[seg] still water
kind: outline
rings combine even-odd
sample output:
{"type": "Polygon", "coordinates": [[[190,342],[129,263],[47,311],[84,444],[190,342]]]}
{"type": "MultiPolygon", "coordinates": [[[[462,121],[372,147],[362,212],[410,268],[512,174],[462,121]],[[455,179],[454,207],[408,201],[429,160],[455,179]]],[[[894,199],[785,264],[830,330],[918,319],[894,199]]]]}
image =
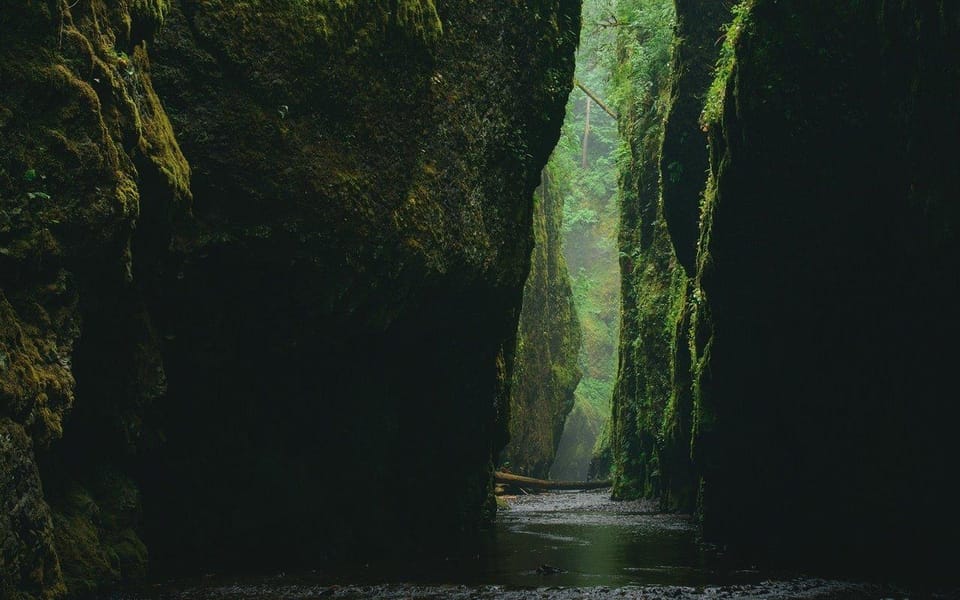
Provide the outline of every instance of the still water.
{"type": "Polygon", "coordinates": [[[516,586],[613,586],[659,584],[690,584],[710,581],[716,578],[710,565],[711,556],[699,549],[694,536],[694,528],[689,517],[659,513],[652,502],[611,502],[608,491],[560,493],[518,497],[511,502],[511,509],[499,513],[497,530],[483,567],[490,582],[516,586]],[[544,565],[561,570],[555,572],[544,565]]]}
{"type": "Polygon", "coordinates": [[[767,573],[728,564],[720,554],[697,545],[693,524],[688,516],[660,514],[652,502],[610,502],[607,491],[553,493],[512,498],[509,510],[500,510],[495,529],[480,552],[474,556],[431,563],[376,565],[356,572],[284,574],[263,578],[232,578],[210,577],[199,580],[166,582],[135,591],[107,596],[116,600],[165,600],[286,599],[307,600],[323,598],[439,599],[536,598],[566,599],[579,598],[863,598],[906,597],[894,591],[864,584],[767,573]]]}

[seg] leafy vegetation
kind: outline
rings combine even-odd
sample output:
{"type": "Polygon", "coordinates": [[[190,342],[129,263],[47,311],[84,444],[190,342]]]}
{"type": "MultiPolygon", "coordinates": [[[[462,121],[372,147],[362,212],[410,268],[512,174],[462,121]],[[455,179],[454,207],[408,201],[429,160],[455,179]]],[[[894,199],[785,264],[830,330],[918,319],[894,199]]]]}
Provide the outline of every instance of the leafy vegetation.
{"type": "MultiPolygon", "coordinates": [[[[569,268],[574,301],[581,324],[583,343],[578,360],[583,377],[575,392],[575,408],[568,418],[565,435],[552,471],[554,477],[566,479],[585,479],[596,441],[608,416],[616,373],[616,351],[619,326],[619,275],[616,240],[619,223],[619,213],[616,200],[618,171],[615,155],[619,140],[616,121],[578,87],[570,95],[561,138],[550,160],[549,169],[563,195],[563,252],[569,268]]],[[[602,100],[606,100],[610,93],[612,69],[615,61],[617,23],[615,3],[606,0],[586,0],[583,5],[583,22],[576,74],[577,81],[602,100]]]]}
{"type": "Polygon", "coordinates": [[[659,450],[667,405],[671,398],[671,358],[678,303],[685,293],[682,274],[674,256],[661,208],[659,161],[664,119],[669,103],[670,50],[673,42],[674,2],[667,0],[621,0],[617,6],[619,27],[616,42],[616,61],[611,96],[619,116],[622,142],[617,153],[617,165],[620,172],[620,232],[619,236],[623,327],[620,333],[619,370],[614,395],[609,435],[615,496],[626,498],[657,495],[660,483],[659,450]]]}
{"type": "Polygon", "coordinates": [[[746,24],[752,0],[745,0],[732,7],[733,20],[723,30],[723,43],[716,66],[714,78],[707,94],[701,118],[701,122],[704,128],[708,128],[710,123],[719,120],[723,105],[723,98],[728,78],[732,71],[734,63],[734,46],[746,24]]]}
{"type": "MultiPolygon", "coordinates": [[[[577,66],[577,81],[603,100],[620,116],[616,121],[578,89],[571,96],[561,139],[549,165],[564,195],[564,252],[569,266],[574,297],[583,331],[583,346],[580,359],[584,376],[576,392],[576,408],[569,418],[568,431],[592,436],[595,461],[591,474],[603,477],[610,466],[610,442],[630,438],[632,434],[619,436],[606,425],[615,391],[618,347],[633,369],[640,357],[630,353],[641,333],[631,332],[620,342],[621,285],[625,294],[624,315],[638,324],[637,312],[646,310],[650,323],[659,322],[656,347],[664,350],[663,362],[672,337],[673,320],[659,310],[678,304],[665,298],[672,293],[683,294],[668,265],[658,263],[669,259],[669,239],[664,231],[656,250],[649,249],[650,234],[640,235],[656,221],[656,161],[668,97],[666,93],[674,17],[672,0],[588,0],[583,7],[583,28],[577,66]],[[657,268],[648,271],[657,281],[632,277],[634,265],[646,261],[657,268]],[[627,279],[621,284],[621,270],[627,279]]],[[[583,440],[562,444],[553,472],[554,476],[583,477],[586,462],[576,455],[583,452],[583,440]]],[[[638,392],[644,397],[668,395],[669,381],[663,380],[660,386],[638,392]]],[[[633,432],[639,419],[660,420],[662,408],[629,418],[633,432]]],[[[614,456],[639,456],[624,449],[614,456]]],[[[679,178],[682,167],[678,165],[671,173],[679,178]]],[[[631,471],[622,464],[617,469],[621,474],[631,471]]]]}
{"type": "Polygon", "coordinates": [[[510,442],[502,453],[503,464],[515,473],[541,478],[546,477],[554,460],[566,419],[574,406],[574,392],[582,375],[578,367],[578,354],[581,348],[581,331],[572,297],[567,267],[561,248],[561,224],[563,200],[554,184],[549,166],[544,172],[534,200],[533,230],[535,243],[531,258],[531,268],[524,287],[522,308],[518,327],[516,353],[510,394],[509,417],[510,442]]]}

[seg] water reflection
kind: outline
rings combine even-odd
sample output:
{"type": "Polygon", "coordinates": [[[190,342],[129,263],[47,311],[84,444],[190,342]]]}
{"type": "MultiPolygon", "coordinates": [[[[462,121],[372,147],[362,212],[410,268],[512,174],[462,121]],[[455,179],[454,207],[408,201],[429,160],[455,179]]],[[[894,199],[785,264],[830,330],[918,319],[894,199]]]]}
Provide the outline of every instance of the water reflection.
{"type": "Polygon", "coordinates": [[[383,600],[456,598],[462,600],[522,599],[530,596],[560,600],[579,598],[644,598],[649,600],[718,598],[790,599],[878,598],[879,588],[858,583],[780,576],[725,565],[722,557],[698,546],[689,516],[659,514],[652,502],[611,502],[606,491],[556,493],[513,498],[510,509],[502,511],[480,552],[433,561],[413,560],[371,564],[359,569],[339,569],[271,576],[225,577],[213,576],[191,581],[167,581],[143,589],[106,596],[112,600],[222,600],[242,598],[253,600],[284,598],[290,600],[377,598],[383,600]]]}
{"type": "Polygon", "coordinates": [[[696,543],[694,528],[688,516],[659,514],[654,504],[646,501],[616,503],[609,500],[605,491],[591,491],[519,497],[511,501],[512,509],[500,512],[496,530],[487,552],[488,561],[486,582],[517,586],[612,586],[662,584],[694,585],[716,580],[717,572],[709,566],[710,558],[696,543]],[[563,572],[546,574],[537,571],[543,564],[559,568],[563,572]]]}

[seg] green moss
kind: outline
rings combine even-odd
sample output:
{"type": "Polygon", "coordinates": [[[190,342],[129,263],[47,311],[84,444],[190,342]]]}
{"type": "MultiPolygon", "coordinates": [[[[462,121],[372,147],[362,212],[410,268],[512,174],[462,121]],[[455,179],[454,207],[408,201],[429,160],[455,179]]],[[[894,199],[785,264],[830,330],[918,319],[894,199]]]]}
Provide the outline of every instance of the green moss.
{"type": "Polygon", "coordinates": [[[150,19],[154,21],[158,24],[162,24],[165,16],[170,11],[170,0],[131,0],[130,5],[131,14],[138,18],[145,19],[150,19]]]}
{"type": "Polygon", "coordinates": [[[145,40],[149,40],[163,24],[165,18],[171,9],[170,0],[130,0],[129,7],[129,12],[121,13],[119,17],[124,26],[123,35],[118,42],[125,43],[138,44],[145,40]]]}
{"type": "MultiPolygon", "coordinates": [[[[164,110],[150,78],[144,78],[134,102],[135,106],[136,127],[140,134],[138,138],[137,148],[147,159],[166,189],[162,197],[166,205],[159,210],[168,220],[176,214],[183,214],[189,211],[192,194],[190,189],[191,179],[190,167],[180,148],[169,120],[164,110]]],[[[149,73],[150,67],[149,59],[145,46],[138,46],[134,49],[132,63],[137,71],[149,73]]]]}
{"type": "Polygon", "coordinates": [[[614,396],[610,438],[615,498],[653,497],[661,493],[660,445],[662,438],[665,411],[671,397],[671,351],[678,303],[676,297],[682,290],[682,268],[677,264],[664,219],[659,187],[659,150],[661,146],[663,116],[668,101],[669,52],[671,39],[672,3],[646,5],[644,24],[650,30],[622,32],[618,41],[620,61],[615,78],[624,149],[621,160],[621,216],[620,245],[623,313],[621,322],[620,365],[614,396]],[[655,40],[640,49],[634,36],[655,40]]]}
{"type": "Polygon", "coordinates": [[[397,22],[404,30],[412,32],[414,36],[428,42],[436,41],[443,34],[443,27],[434,4],[434,0],[401,0],[397,2],[396,15],[397,22]]]}
{"type": "Polygon", "coordinates": [[[705,101],[709,86],[716,81],[715,69],[720,53],[717,37],[730,21],[730,9],[727,3],[716,2],[703,5],[680,2],[677,7],[677,34],[672,45],[669,109],[665,120],[660,160],[661,192],[663,197],[664,215],[676,255],[689,277],[695,276],[700,207],[704,185],[703,174],[709,170],[709,160],[706,139],[701,122],[705,101]]]}
{"type": "MultiPolygon", "coordinates": [[[[110,462],[131,448],[114,440],[113,420],[91,418],[95,406],[112,404],[132,426],[123,433],[139,437],[139,397],[152,385],[157,369],[124,373],[95,349],[97,309],[107,304],[140,307],[137,289],[130,284],[135,272],[147,278],[150,251],[165,247],[164,225],[189,211],[190,172],[151,84],[145,41],[171,9],[167,1],[109,2],[96,0],[50,10],[48,3],[24,3],[0,16],[5,35],[0,40],[0,77],[11,86],[5,89],[0,110],[0,199],[0,273],[5,284],[0,296],[0,358],[0,404],[0,413],[26,431],[40,459],[44,491],[37,499],[55,507],[51,534],[59,564],[55,573],[38,553],[21,553],[21,570],[47,573],[44,585],[63,593],[62,573],[67,573],[71,590],[78,592],[144,572],[145,550],[132,533],[133,524],[110,525],[111,503],[125,497],[130,486],[78,487],[65,494],[58,491],[94,461],[110,462]],[[97,374],[85,380],[86,397],[76,400],[76,366],[86,360],[98,364],[97,374]],[[125,382],[101,397],[93,391],[103,379],[125,382]],[[71,468],[59,468],[61,453],[70,454],[71,468]],[[104,375],[101,364],[113,364],[115,369],[104,375]],[[134,265],[133,247],[143,252],[134,265]],[[83,324],[84,343],[77,344],[83,324]]],[[[114,309],[109,325],[112,348],[107,354],[136,355],[156,341],[127,334],[114,309]]],[[[9,489],[0,489],[0,504],[10,501],[9,489]]],[[[32,593],[26,584],[16,584],[22,593],[32,593]]],[[[0,561],[0,573],[14,563],[0,561]]]]}
{"type": "Polygon", "coordinates": [[[129,479],[109,470],[105,470],[94,477],[89,487],[76,483],[68,484],[62,495],[53,498],[54,508],[54,528],[58,551],[62,563],[65,583],[71,594],[90,594],[106,587],[136,580],[146,575],[147,549],[134,528],[139,517],[140,503],[138,490],[129,479]]]}
{"type": "Polygon", "coordinates": [[[588,478],[591,479],[603,480],[612,478],[613,458],[612,447],[610,433],[612,425],[610,419],[606,418],[603,423],[591,452],[591,460],[588,472],[588,478]]]}
{"type": "MultiPolygon", "coordinates": [[[[21,2],[0,13],[0,77],[5,84],[0,115],[0,194],[7,217],[0,220],[0,266],[5,284],[0,309],[2,413],[31,434],[20,445],[42,449],[47,499],[56,512],[57,543],[71,590],[79,594],[142,574],[146,554],[137,534],[137,489],[109,464],[138,462],[147,445],[152,465],[175,467],[183,486],[154,485],[155,539],[170,541],[178,557],[194,548],[203,557],[287,549],[296,556],[307,543],[329,551],[396,543],[410,533],[462,535],[490,513],[490,453],[510,366],[520,293],[528,262],[531,192],[557,132],[576,42],[577,2],[528,5],[465,2],[444,6],[455,26],[444,28],[432,1],[370,2],[190,2],[94,0],[80,3],[21,2]],[[332,447],[376,468],[354,479],[348,496],[318,488],[314,475],[332,447]],[[141,426],[147,403],[163,394],[167,379],[159,355],[157,326],[167,328],[172,392],[158,410],[174,443],[162,445],[141,426]],[[409,500],[424,482],[415,475],[436,470],[449,474],[448,501],[437,507],[409,500]],[[200,163],[201,219],[188,223],[191,171],[180,144],[200,163]],[[150,64],[144,42],[162,23],[165,42],[150,43],[151,53],[167,44],[163,58],[150,64]],[[153,91],[152,75],[165,78],[162,96],[153,91]],[[75,370],[84,396],[73,403],[75,370]],[[422,364],[438,365],[425,384],[422,364]],[[30,193],[50,195],[50,200],[28,203],[30,193]],[[504,161],[499,149],[509,145],[515,154],[504,161]],[[276,294],[289,283],[298,294],[276,294]],[[396,501],[383,505],[384,489],[396,501]],[[455,449],[438,457],[436,446],[455,449]]],[[[45,586],[62,592],[63,583],[44,558],[22,552],[24,570],[46,576],[45,586]]],[[[1,487],[0,507],[15,505],[20,498],[1,487]]],[[[573,374],[561,369],[551,375],[568,384],[573,374]]]]}
{"type": "Polygon", "coordinates": [[[724,105],[724,99],[727,87],[727,83],[734,70],[736,52],[735,51],[736,45],[745,28],[749,26],[749,16],[754,0],[743,0],[732,8],[733,18],[729,25],[724,30],[724,39],[714,72],[714,77],[706,96],[701,119],[702,126],[707,129],[721,118],[724,105]]]}
{"type": "MultiPolygon", "coordinates": [[[[533,188],[556,134],[571,76],[577,3],[530,5],[465,2],[443,4],[424,1],[254,1],[241,3],[212,0],[172,8],[151,51],[157,88],[195,173],[199,232],[181,279],[170,280],[163,301],[177,336],[167,354],[172,390],[163,407],[164,432],[171,441],[156,463],[185,483],[175,489],[155,483],[144,493],[153,497],[156,553],[181,556],[183,548],[197,549],[198,559],[246,560],[256,555],[271,563],[318,554],[378,553],[471,534],[495,509],[488,480],[492,453],[499,452],[522,287],[529,261],[533,188]],[[331,467],[351,493],[332,493],[311,477],[332,448],[347,459],[331,467]],[[419,500],[428,472],[444,472],[445,503],[425,507],[419,500]],[[224,497],[237,504],[238,529],[222,516],[224,497]],[[187,516],[165,528],[170,510],[187,516]],[[279,548],[286,556],[262,556],[264,547],[279,548]],[[248,473],[237,494],[236,468],[248,473]],[[226,549],[215,556],[202,550],[215,544],[226,549]],[[370,464],[373,472],[356,473],[356,463],[370,464]],[[275,293],[290,284],[297,294],[275,293]],[[426,378],[421,365],[436,365],[426,378]],[[242,301],[229,291],[243,288],[242,301]],[[277,369],[294,375],[276,379],[277,369]]],[[[570,372],[548,370],[548,377],[569,382],[570,372]]]]}
{"type": "Polygon", "coordinates": [[[70,491],[65,500],[64,513],[55,515],[54,520],[55,529],[63,560],[66,565],[65,580],[68,589],[77,594],[89,594],[97,590],[101,584],[114,584],[119,581],[119,568],[114,557],[101,548],[100,532],[95,523],[99,516],[99,508],[89,494],[80,487],[70,491]]]}
{"type": "Polygon", "coordinates": [[[951,369],[939,348],[957,338],[955,312],[947,308],[956,286],[957,239],[943,233],[956,219],[956,178],[956,141],[941,132],[955,131],[958,71],[954,60],[959,38],[956,6],[895,2],[813,2],[789,6],[778,2],[758,0],[742,4],[728,37],[703,122],[710,130],[711,170],[703,206],[691,342],[695,411],[693,452],[702,478],[699,502],[705,536],[765,554],[800,555],[815,547],[817,559],[846,565],[855,560],[898,567],[903,547],[951,545],[957,522],[902,526],[899,516],[917,511],[951,514],[939,474],[951,460],[936,439],[948,439],[957,414],[951,402],[951,369]]]}
{"type": "Polygon", "coordinates": [[[687,288],[689,284],[689,280],[682,271],[674,269],[670,282],[670,288],[666,293],[668,304],[664,313],[669,343],[671,381],[670,386],[670,399],[665,405],[661,430],[667,432],[682,416],[677,412],[683,409],[678,406],[676,383],[678,345],[687,342],[687,336],[677,336],[678,330],[683,328],[685,314],[687,310],[687,288]]]}
{"type": "MultiPolygon", "coordinates": [[[[694,308],[691,325],[690,350],[693,361],[691,367],[694,413],[692,437],[694,441],[709,433],[713,427],[712,407],[707,397],[709,387],[709,379],[710,351],[712,346],[713,332],[708,300],[702,281],[705,276],[709,277],[712,270],[712,258],[710,252],[710,238],[713,227],[714,206],[716,201],[716,175],[712,171],[708,178],[702,210],[697,273],[693,291],[694,308]]],[[[691,453],[695,456],[701,451],[695,442],[691,453]]]]}
{"type": "Polygon", "coordinates": [[[72,373],[60,362],[50,360],[46,357],[67,357],[78,330],[74,290],[65,274],[61,274],[58,288],[52,289],[49,300],[65,302],[66,306],[46,308],[37,303],[32,294],[43,295],[44,290],[32,289],[23,297],[11,298],[19,307],[14,306],[4,292],[0,290],[0,353],[5,357],[0,373],[0,410],[28,428],[38,444],[44,445],[62,436],[64,419],[74,400],[74,379],[72,373]]]}
{"type": "Polygon", "coordinates": [[[432,0],[283,0],[278,2],[261,0],[239,4],[228,0],[214,0],[201,6],[196,19],[204,26],[201,35],[210,39],[219,39],[224,45],[221,52],[232,61],[246,63],[264,77],[287,70],[290,66],[307,72],[315,66],[310,57],[316,49],[361,57],[383,43],[384,39],[398,34],[407,43],[431,49],[442,36],[443,27],[432,0]],[[255,51],[259,47],[272,44],[278,47],[287,64],[280,61],[280,56],[272,56],[255,51]]]}
{"type": "Polygon", "coordinates": [[[548,169],[544,174],[543,182],[534,199],[534,248],[531,258],[531,267],[524,290],[524,299],[519,324],[514,372],[510,400],[510,443],[504,451],[503,458],[515,473],[546,478],[554,461],[567,417],[574,407],[574,394],[581,377],[578,361],[582,338],[562,246],[563,190],[558,189],[548,169]]]}
{"type": "Polygon", "coordinates": [[[0,597],[13,600],[33,600],[59,598],[65,593],[58,557],[53,542],[53,527],[47,505],[44,500],[43,491],[30,439],[22,427],[5,416],[0,416],[0,533],[2,537],[0,548],[0,597]]]}

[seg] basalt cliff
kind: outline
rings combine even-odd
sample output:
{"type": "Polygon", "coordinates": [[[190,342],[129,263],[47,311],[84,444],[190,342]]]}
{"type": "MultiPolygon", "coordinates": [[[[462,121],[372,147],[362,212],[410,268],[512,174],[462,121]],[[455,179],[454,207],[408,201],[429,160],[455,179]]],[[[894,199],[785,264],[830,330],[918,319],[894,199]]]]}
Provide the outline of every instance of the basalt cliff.
{"type": "Polygon", "coordinates": [[[244,3],[190,0],[96,0],[73,3],[24,0],[0,15],[0,596],[49,599],[135,580],[154,564],[184,570],[312,558],[338,560],[425,549],[439,540],[468,540],[489,516],[491,462],[506,442],[506,406],[522,294],[533,244],[533,190],[557,137],[570,87],[579,26],[578,1],[487,2],[262,0],[244,3]],[[449,495],[439,506],[420,499],[428,481],[449,495]]]}

